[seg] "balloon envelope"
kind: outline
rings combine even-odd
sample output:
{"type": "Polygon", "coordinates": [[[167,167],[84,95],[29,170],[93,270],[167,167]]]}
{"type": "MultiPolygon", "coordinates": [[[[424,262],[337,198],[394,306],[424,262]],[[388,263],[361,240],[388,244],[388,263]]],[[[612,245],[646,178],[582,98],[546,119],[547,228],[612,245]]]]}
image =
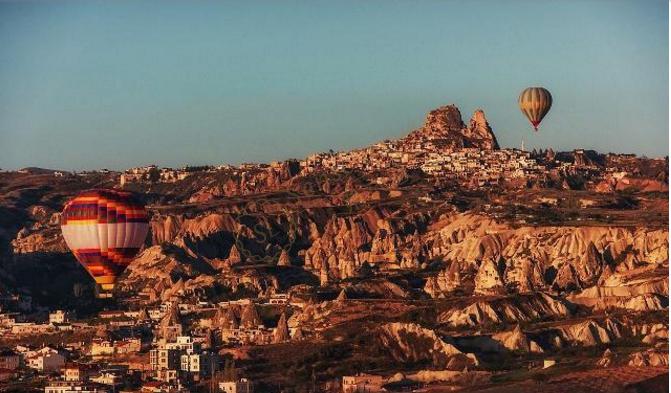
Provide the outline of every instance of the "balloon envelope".
{"type": "Polygon", "coordinates": [[[139,251],[147,235],[148,229],[148,217],[143,205],[132,197],[130,193],[111,190],[91,190],[80,194],[66,204],[61,216],[61,229],[66,243],[80,263],[104,290],[111,290],[117,277],[123,272],[133,258],[139,251]]]}
{"type": "Polygon", "coordinates": [[[542,87],[529,87],[522,91],[518,100],[520,109],[530,122],[537,132],[538,127],[545,116],[549,111],[552,105],[552,97],[549,91],[542,87]]]}

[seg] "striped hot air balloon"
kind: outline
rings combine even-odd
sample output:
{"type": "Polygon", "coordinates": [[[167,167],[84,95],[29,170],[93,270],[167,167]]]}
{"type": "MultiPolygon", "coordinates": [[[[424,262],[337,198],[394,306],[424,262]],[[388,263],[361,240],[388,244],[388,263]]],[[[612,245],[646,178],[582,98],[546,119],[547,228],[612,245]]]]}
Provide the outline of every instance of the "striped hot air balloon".
{"type": "Polygon", "coordinates": [[[83,192],[66,204],[61,216],[61,229],[66,242],[76,258],[100,286],[103,291],[111,291],[117,278],[124,270],[143,245],[148,231],[148,217],[143,205],[132,197],[131,193],[100,189],[83,192]]]}
{"type": "Polygon", "coordinates": [[[542,87],[529,87],[522,91],[519,97],[519,106],[522,112],[528,119],[534,128],[535,131],[538,131],[538,127],[545,116],[549,111],[552,105],[552,97],[549,91],[542,87]]]}

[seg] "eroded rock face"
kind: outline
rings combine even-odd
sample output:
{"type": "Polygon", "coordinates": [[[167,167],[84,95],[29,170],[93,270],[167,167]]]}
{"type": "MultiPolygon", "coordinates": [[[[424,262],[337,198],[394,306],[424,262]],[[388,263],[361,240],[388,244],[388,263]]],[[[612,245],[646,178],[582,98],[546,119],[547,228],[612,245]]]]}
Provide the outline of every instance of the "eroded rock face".
{"type": "Polygon", "coordinates": [[[287,251],[283,249],[278,260],[277,265],[280,266],[291,266],[291,260],[289,255],[287,251]]]}
{"type": "MultiPolygon", "coordinates": [[[[471,214],[459,214],[439,220],[431,226],[432,232],[424,235],[425,243],[429,245],[426,258],[461,263],[461,271],[468,265],[482,266],[482,261],[489,260],[502,261],[505,266],[502,273],[499,265],[497,278],[490,262],[485,263],[480,286],[484,293],[489,285],[500,286],[499,278],[508,290],[521,293],[548,289],[559,291],[574,291],[594,286],[614,273],[625,272],[644,266],[668,262],[668,232],[664,230],[637,229],[613,227],[523,227],[514,229],[485,217],[471,214]]],[[[432,297],[443,296],[454,290],[454,285],[450,283],[446,272],[442,271],[429,281],[427,288],[432,297]]]]}
{"type": "MultiPolygon", "coordinates": [[[[68,252],[68,248],[61,234],[60,227],[60,213],[56,212],[51,208],[43,205],[33,205],[28,208],[27,212],[32,222],[19,230],[15,237],[10,243],[13,253],[17,254],[40,253],[59,253],[68,252]]],[[[0,228],[0,236],[3,236],[3,228],[0,228]]]]}
{"type": "Polygon", "coordinates": [[[606,176],[604,180],[598,183],[594,186],[594,190],[597,192],[607,193],[615,191],[625,191],[623,190],[631,191],[633,190],[641,192],[669,192],[668,180],[642,179],[631,177],[622,177],[606,176]]]}
{"type": "Polygon", "coordinates": [[[306,305],[301,311],[292,314],[287,322],[290,328],[298,328],[312,321],[323,320],[333,311],[333,305],[326,302],[306,305]]]}
{"type": "Polygon", "coordinates": [[[617,359],[617,355],[608,348],[603,353],[601,358],[597,361],[596,365],[600,367],[610,367],[614,365],[617,359]]]}
{"type": "Polygon", "coordinates": [[[463,353],[453,345],[440,338],[433,330],[424,328],[417,324],[409,323],[390,323],[380,327],[378,337],[382,346],[387,349],[395,360],[400,362],[417,363],[430,360],[435,367],[456,370],[462,370],[466,367],[477,366],[479,363],[475,355],[463,353]]]}
{"type": "MultiPolygon", "coordinates": [[[[154,215],[151,222],[151,239],[147,244],[173,246],[182,250],[173,261],[186,267],[168,266],[188,271],[195,262],[208,264],[215,270],[270,261],[284,265],[300,266],[322,280],[325,285],[378,272],[405,270],[419,272],[433,261],[443,261],[445,268],[426,278],[425,292],[435,298],[450,296],[456,292],[486,294],[521,293],[540,291],[574,292],[583,290],[585,296],[606,296],[608,291],[618,294],[628,287],[632,292],[621,295],[631,297],[646,293],[668,295],[668,280],[647,284],[654,286],[643,291],[616,281],[632,270],[668,262],[668,231],[661,229],[610,227],[513,227],[483,215],[471,213],[449,213],[438,217],[426,212],[391,216],[393,212],[380,206],[351,216],[337,216],[319,209],[307,210],[295,216],[262,214],[262,209],[273,210],[271,205],[256,206],[258,214],[242,213],[239,206],[233,205],[221,211],[196,214],[164,213],[154,215]],[[595,294],[588,291],[599,288],[595,294]]],[[[48,226],[37,230],[29,229],[21,230],[12,243],[14,254],[47,251],[68,252],[57,228],[48,226]]],[[[447,110],[441,120],[434,115],[431,122],[437,133],[462,127],[453,109],[447,110]]],[[[51,211],[38,206],[33,209],[34,216],[50,220],[51,211]]],[[[145,258],[138,257],[134,270],[143,270],[145,258]]],[[[152,271],[138,272],[134,275],[152,277],[152,271]]],[[[641,307],[660,307],[650,301],[641,307]]],[[[484,125],[477,115],[474,124],[484,125]]],[[[631,303],[624,307],[639,307],[631,303]]]]}
{"type": "Polygon", "coordinates": [[[193,192],[187,201],[190,203],[201,203],[224,197],[245,195],[276,190],[292,179],[300,172],[299,163],[295,160],[287,160],[272,166],[253,170],[240,171],[228,177],[223,181],[204,184],[193,192]]]}
{"type": "Polygon", "coordinates": [[[461,114],[458,108],[454,105],[446,105],[430,111],[427,115],[423,126],[409,134],[403,141],[405,144],[411,144],[419,142],[428,143],[447,149],[454,150],[466,147],[480,148],[486,150],[499,149],[498,143],[482,109],[476,109],[467,127],[463,122],[461,114]]]}
{"type": "Polygon", "coordinates": [[[285,313],[282,313],[277,325],[273,333],[273,343],[280,343],[288,341],[291,339],[287,323],[287,318],[285,313]]]}
{"type": "Polygon", "coordinates": [[[437,275],[428,278],[424,287],[424,291],[429,294],[433,298],[444,298],[464,287],[464,278],[461,273],[460,269],[459,262],[453,261],[448,268],[441,270],[437,275]]]}
{"type": "Polygon", "coordinates": [[[58,226],[54,226],[46,230],[36,231],[32,231],[26,228],[20,231],[15,239],[11,243],[14,253],[18,254],[41,253],[53,252],[60,253],[64,253],[69,251],[67,246],[60,232],[60,228],[58,226]]]}
{"type": "Polygon", "coordinates": [[[449,309],[439,314],[437,321],[453,327],[475,327],[495,324],[528,322],[536,320],[565,318],[572,314],[566,302],[543,293],[539,293],[534,295],[510,297],[488,301],[479,301],[462,308],[449,309]]]}
{"type": "Polygon", "coordinates": [[[510,291],[516,293],[527,293],[541,290],[546,287],[543,272],[542,265],[527,256],[523,255],[519,257],[514,257],[509,260],[505,269],[505,282],[510,291]]]}
{"type": "Polygon", "coordinates": [[[492,335],[492,339],[500,343],[505,348],[510,351],[521,352],[527,352],[539,353],[543,352],[542,348],[534,341],[528,339],[526,335],[518,324],[512,331],[505,331],[492,335]]]}
{"type": "Polygon", "coordinates": [[[355,298],[384,299],[406,299],[410,297],[409,291],[405,289],[401,286],[385,279],[380,278],[378,279],[368,279],[356,284],[351,284],[346,286],[348,295],[355,298]]]}
{"type": "Polygon", "coordinates": [[[304,267],[319,273],[324,269],[328,272],[329,279],[336,280],[360,276],[366,265],[374,265],[386,269],[402,268],[417,269],[425,258],[425,248],[420,244],[421,236],[416,232],[408,233],[407,227],[418,227],[424,225],[428,218],[424,215],[409,216],[403,221],[392,222],[386,219],[384,211],[373,210],[355,218],[345,218],[331,217],[325,225],[322,234],[316,227],[312,231],[313,243],[305,252],[304,267]]]}
{"type": "MultiPolygon", "coordinates": [[[[331,280],[355,277],[364,262],[384,269],[395,268],[417,270],[426,261],[440,259],[448,262],[449,270],[443,270],[427,280],[426,291],[433,297],[445,296],[459,289],[459,279],[464,284],[464,271],[481,271],[480,266],[484,266],[478,280],[480,293],[502,293],[502,288],[521,293],[549,289],[561,291],[573,291],[593,286],[615,271],[626,271],[641,265],[666,262],[668,250],[667,232],[660,230],[596,227],[583,228],[557,227],[525,227],[514,229],[485,217],[471,214],[459,214],[444,218],[432,224],[425,233],[418,232],[408,233],[399,224],[389,225],[379,211],[361,220],[339,218],[330,220],[321,234],[315,230],[312,245],[305,253],[305,267],[319,273],[324,265],[331,280]],[[496,269],[492,268],[491,261],[496,261],[496,269]],[[633,244],[636,251],[626,245],[633,244]]],[[[413,216],[405,219],[409,226],[422,227],[431,218],[413,216]]]]}
{"type": "Polygon", "coordinates": [[[487,258],[481,262],[475,277],[475,294],[492,295],[499,295],[505,293],[504,284],[497,264],[494,260],[487,258]]]}
{"type": "Polygon", "coordinates": [[[643,294],[630,297],[614,297],[598,298],[593,308],[595,310],[599,310],[620,309],[643,312],[662,310],[667,307],[667,300],[656,294],[643,294]]]}
{"type": "Polygon", "coordinates": [[[142,251],[124,273],[124,277],[128,283],[145,280],[150,280],[154,282],[166,281],[173,282],[195,278],[204,273],[206,274],[211,272],[211,267],[205,263],[197,259],[189,258],[182,249],[172,246],[153,246],[142,251]]]}
{"type": "Polygon", "coordinates": [[[250,303],[242,308],[240,322],[240,326],[251,329],[259,327],[262,323],[256,307],[253,303],[250,303]]]}
{"type": "Polygon", "coordinates": [[[493,150],[500,149],[496,138],[488,122],[482,109],[478,109],[473,113],[468,126],[465,132],[463,132],[464,136],[469,140],[469,144],[487,150],[493,150]]]}
{"type": "Polygon", "coordinates": [[[240,293],[250,296],[266,293],[269,289],[276,290],[280,285],[276,277],[272,275],[265,275],[261,272],[254,270],[246,270],[242,272],[227,271],[218,273],[212,265],[201,258],[197,258],[190,255],[185,250],[174,245],[151,246],[141,252],[118,280],[117,286],[120,291],[127,291],[144,292],[148,294],[150,303],[173,298],[181,298],[208,293],[216,287],[224,287],[233,294],[240,293]]]}
{"type": "Polygon", "coordinates": [[[660,350],[654,349],[648,349],[648,350],[637,352],[631,355],[629,359],[629,365],[639,367],[647,367],[651,366],[660,367],[669,365],[668,356],[668,352],[660,350]]]}
{"type": "MultiPolygon", "coordinates": [[[[474,261],[489,257],[501,256],[505,259],[524,254],[542,263],[553,266],[577,260],[588,263],[592,269],[601,262],[597,254],[601,254],[617,264],[630,261],[631,255],[636,263],[655,263],[667,260],[668,248],[667,231],[611,227],[524,227],[513,229],[486,217],[470,214],[452,216],[434,225],[441,237],[434,239],[436,244],[446,248],[445,256],[451,259],[474,261]],[[634,253],[627,244],[638,250],[634,253]]],[[[587,271],[583,277],[588,278],[587,271]]]]}
{"type": "MultiPolygon", "coordinates": [[[[535,337],[543,342],[546,347],[554,350],[559,349],[578,346],[587,347],[602,345],[606,344],[610,346],[617,345],[618,340],[625,338],[637,340],[647,333],[653,335],[666,329],[665,325],[658,324],[650,325],[635,318],[625,318],[607,317],[603,319],[599,318],[571,320],[551,325],[534,332],[535,337]]],[[[668,338],[661,338],[665,343],[668,338]]],[[[661,333],[662,337],[666,333],[661,333]]]]}
{"type": "Polygon", "coordinates": [[[668,343],[669,334],[668,327],[662,324],[656,324],[651,327],[648,332],[645,333],[645,335],[641,341],[645,344],[652,345],[656,345],[659,343],[668,343]]]}
{"type": "Polygon", "coordinates": [[[576,324],[563,327],[560,329],[562,337],[565,341],[578,344],[584,346],[591,346],[610,343],[614,340],[620,338],[624,335],[622,325],[618,320],[606,319],[605,321],[599,322],[591,320],[576,324]]]}
{"type": "Polygon", "coordinates": [[[568,296],[570,301],[590,307],[595,311],[600,310],[604,311],[629,310],[635,312],[647,312],[665,309],[668,305],[668,279],[667,274],[668,264],[647,265],[627,271],[623,271],[610,274],[606,279],[600,280],[597,285],[568,296]]]}

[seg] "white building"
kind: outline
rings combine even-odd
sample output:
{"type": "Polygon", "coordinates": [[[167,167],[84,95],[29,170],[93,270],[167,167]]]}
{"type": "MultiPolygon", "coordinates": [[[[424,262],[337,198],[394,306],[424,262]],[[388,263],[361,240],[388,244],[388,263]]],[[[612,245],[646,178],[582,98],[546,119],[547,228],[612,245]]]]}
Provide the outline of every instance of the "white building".
{"type": "Polygon", "coordinates": [[[268,303],[268,304],[279,305],[284,305],[288,303],[289,301],[289,295],[287,294],[275,294],[271,296],[270,297],[268,303]]]}
{"type": "Polygon", "coordinates": [[[103,371],[103,372],[90,378],[91,382],[95,382],[96,383],[110,386],[114,386],[118,385],[122,383],[122,377],[115,373],[107,371],[103,371]]]}
{"type": "Polygon", "coordinates": [[[66,312],[62,310],[57,310],[55,311],[50,313],[49,316],[49,323],[52,324],[62,324],[68,322],[68,318],[66,312]]]}
{"type": "Polygon", "coordinates": [[[87,381],[89,377],[97,372],[97,368],[95,365],[81,364],[75,364],[71,363],[64,366],[62,374],[63,379],[68,382],[82,382],[87,381]]]}
{"type": "Polygon", "coordinates": [[[165,343],[165,348],[170,349],[176,349],[189,352],[194,352],[199,351],[200,347],[199,343],[196,343],[191,336],[179,336],[176,338],[176,342],[170,343],[165,343]]]}
{"type": "Polygon", "coordinates": [[[55,350],[49,347],[45,347],[26,356],[26,365],[29,367],[39,371],[47,372],[60,370],[65,365],[65,357],[55,350]]]}
{"type": "Polygon", "coordinates": [[[107,393],[108,390],[99,386],[90,384],[84,384],[75,382],[59,381],[51,381],[45,388],[45,393],[107,393]]]}
{"type": "Polygon", "coordinates": [[[218,358],[216,354],[206,352],[201,353],[187,353],[181,355],[181,371],[202,375],[210,374],[213,369],[216,370],[218,363],[218,358]]]}
{"type": "Polygon", "coordinates": [[[180,350],[176,349],[158,348],[160,349],[152,349],[150,352],[150,365],[152,370],[156,370],[177,369],[180,367],[180,350]]]}
{"type": "Polygon", "coordinates": [[[11,332],[16,335],[31,334],[45,333],[51,329],[53,329],[51,325],[47,324],[37,324],[29,322],[24,322],[18,323],[18,322],[13,324],[11,332]]]}
{"type": "Polygon", "coordinates": [[[241,379],[237,381],[219,382],[219,388],[222,392],[227,393],[253,393],[253,386],[252,382],[245,378],[241,378],[241,379]]]}
{"type": "Polygon", "coordinates": [[[343,376],[342,381],[342,389],[343,393],[365,393],[382,391],[382,386],[384,383],[383,377],[378,375],[364,374],[360,374],[353,376],[343,376]]]}
{"type": "Polygon", "coordinates": [[[0,327],[12,328],[14,324],[16,324],[21,318],[21,314],[19,313],[0,313],[0,327]]]}
{"type": "Polygon", "coordinates": [[[91,343],[91,347],[90,352],[91,356],[97,357],[98,356],[109,356],[114,354],[115,349],[113,344],[111,341],[98,339],[94,339],[91,343]]]}

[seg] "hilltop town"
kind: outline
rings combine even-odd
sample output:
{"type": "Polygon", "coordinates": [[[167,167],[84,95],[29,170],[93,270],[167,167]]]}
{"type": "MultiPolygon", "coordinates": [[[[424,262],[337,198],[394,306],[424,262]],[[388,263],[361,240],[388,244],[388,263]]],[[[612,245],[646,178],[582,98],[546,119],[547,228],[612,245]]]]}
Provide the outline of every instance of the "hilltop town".
{"type": "Polygon", "coordinates": [[[564,152],[501,148],[483,110],[477,110],[466,123],[455,105],[430,110],[423,125],[400,138],[349,151],[330,151],[274,163],[163,168],[152,165],[119,171],[72,172],[34,168],[0,172],[0,391],[87,392],[294,392],[459,391],[474,392],[597,391],[595,386],[611,392],[668,390],[668,160],[580,149],[564,152]],[[98,299],[92,281],[68,251],[58,225],[64,202],[82,190],[105,187],[132,191],[142,198],[150,215],[150,232],[143,249],[117,283],[113,298],[98,299]]]}

